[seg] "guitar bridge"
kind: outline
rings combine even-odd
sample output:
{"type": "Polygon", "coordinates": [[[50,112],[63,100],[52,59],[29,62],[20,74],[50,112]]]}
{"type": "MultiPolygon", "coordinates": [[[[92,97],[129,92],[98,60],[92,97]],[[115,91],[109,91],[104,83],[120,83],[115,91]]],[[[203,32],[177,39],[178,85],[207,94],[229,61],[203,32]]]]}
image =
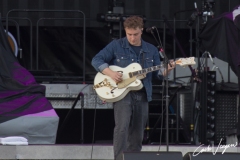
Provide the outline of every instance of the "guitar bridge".
{"type": "Polygon", "coordinates": [[[109,87],[111,89],[114,87],[112,86],[111,86],[110,82],[107,82],[109,81],[105,78],[103,81],[98,83],[99,84],[93,85],[93,89],[96,89],[102,87],[109,87]]]}

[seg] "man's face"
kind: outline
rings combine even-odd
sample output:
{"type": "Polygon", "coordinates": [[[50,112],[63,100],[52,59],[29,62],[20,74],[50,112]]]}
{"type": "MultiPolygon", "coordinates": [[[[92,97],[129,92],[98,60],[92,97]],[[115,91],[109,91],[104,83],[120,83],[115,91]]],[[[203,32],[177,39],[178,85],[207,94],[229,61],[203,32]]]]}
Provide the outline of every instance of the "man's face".
{"type": "Polygon", "coordinates": [[[139,46],[141,45],[141,41],[142,29],[138,28],[135,29],[131,28],[125,28],[126,36],[130,44],[134,46],[139,46]]]}

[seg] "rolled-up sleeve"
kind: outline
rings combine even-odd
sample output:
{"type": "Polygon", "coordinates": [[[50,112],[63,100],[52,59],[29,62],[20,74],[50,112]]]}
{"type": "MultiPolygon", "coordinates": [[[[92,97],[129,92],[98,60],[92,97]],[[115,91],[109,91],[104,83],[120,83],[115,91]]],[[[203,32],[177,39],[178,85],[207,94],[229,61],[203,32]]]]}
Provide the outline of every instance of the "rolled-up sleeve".
{"type": "Polygon", "coordinates": [[[103,64],[98,67],[98,68],[101,73],[104,69],[109,67],[110,66],[106,63],[103,64]]]}

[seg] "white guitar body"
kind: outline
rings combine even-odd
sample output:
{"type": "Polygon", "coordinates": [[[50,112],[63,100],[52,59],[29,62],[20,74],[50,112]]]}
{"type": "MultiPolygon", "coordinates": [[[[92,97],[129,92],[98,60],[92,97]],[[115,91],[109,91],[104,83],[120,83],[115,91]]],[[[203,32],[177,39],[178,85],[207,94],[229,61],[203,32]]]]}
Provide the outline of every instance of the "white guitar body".
{"type": "Polygon", "coordinates": [[[130,83],[129,81],[130,77],[129,76],[129,72],[132,72],[137,71],[142,69],[142,67],[137,63],[133,63],[124,68],[119,67],[113,65],[108,67],[112,70],[122,72],[123,75],[122,76],[123,81],[121,82],[120,83],[124,86],[119,88],[119,86],[120,84],[116,84],[116,82],[109,77],[99,72],[97,74],[95,77],[94,82],[94,86],[101,85],[98,89],[98,87],[95,87],[95,90],[99,96],[100,99],[106,102],[115,102],[120,100],[125,97],[128,92],[132,90],[140,90],[143,86],[141,82],[142,81],[137,78],[135,79],[130,83]],[[107,83],[109,84],[107,85],[101,84],[103,81],[107,83]]]}
{"type": "MultiPolygon", "coordinates": [[[[125,97],[128,92],[134,90],[139,90],[143,87],[142,83],[140,79],[146,78],[145,77],[147,73],[155,71],[160,69],[163,67],[160,65],[154,66],[147,68],[142,69],[141,65],[137,63],[133,63],[124,68],[119,67],[113,65],[108,67],[112,70],[120,72],[122,73],[122,80],[120,83],[116,84],[116,82],[109,77],[101,73],[97,73],[94,80],[94,88],[100,99],[106,102],[115,102],[120,100],[125,97]]],[[[182,58],[176,61],[175,60],[175,64],[179,64],[181,66],[192,65],[196,64],[194,60],[194,57],[190,57],[188,58],[182,58]]]]}

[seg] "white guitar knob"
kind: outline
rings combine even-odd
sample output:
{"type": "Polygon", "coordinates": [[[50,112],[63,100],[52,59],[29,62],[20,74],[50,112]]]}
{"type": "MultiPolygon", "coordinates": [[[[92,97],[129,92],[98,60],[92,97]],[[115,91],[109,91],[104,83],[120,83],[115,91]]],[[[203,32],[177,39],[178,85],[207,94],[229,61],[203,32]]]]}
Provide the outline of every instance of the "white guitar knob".
{"type": "Polygon", "coordinates": [[[137,83],[139,82],[135,81],[136,84],[139,84],[137,83]]]}
{"type": "Polygon", "coordinates": [[[106,95],[109,95],[108,91],[107,93],[106,91],[106,95]]]}
{"type": "Polygon", "coordinates": [[[113,95],[112,93],[112,97],[115,97],[114,93],[113,95]]]}

